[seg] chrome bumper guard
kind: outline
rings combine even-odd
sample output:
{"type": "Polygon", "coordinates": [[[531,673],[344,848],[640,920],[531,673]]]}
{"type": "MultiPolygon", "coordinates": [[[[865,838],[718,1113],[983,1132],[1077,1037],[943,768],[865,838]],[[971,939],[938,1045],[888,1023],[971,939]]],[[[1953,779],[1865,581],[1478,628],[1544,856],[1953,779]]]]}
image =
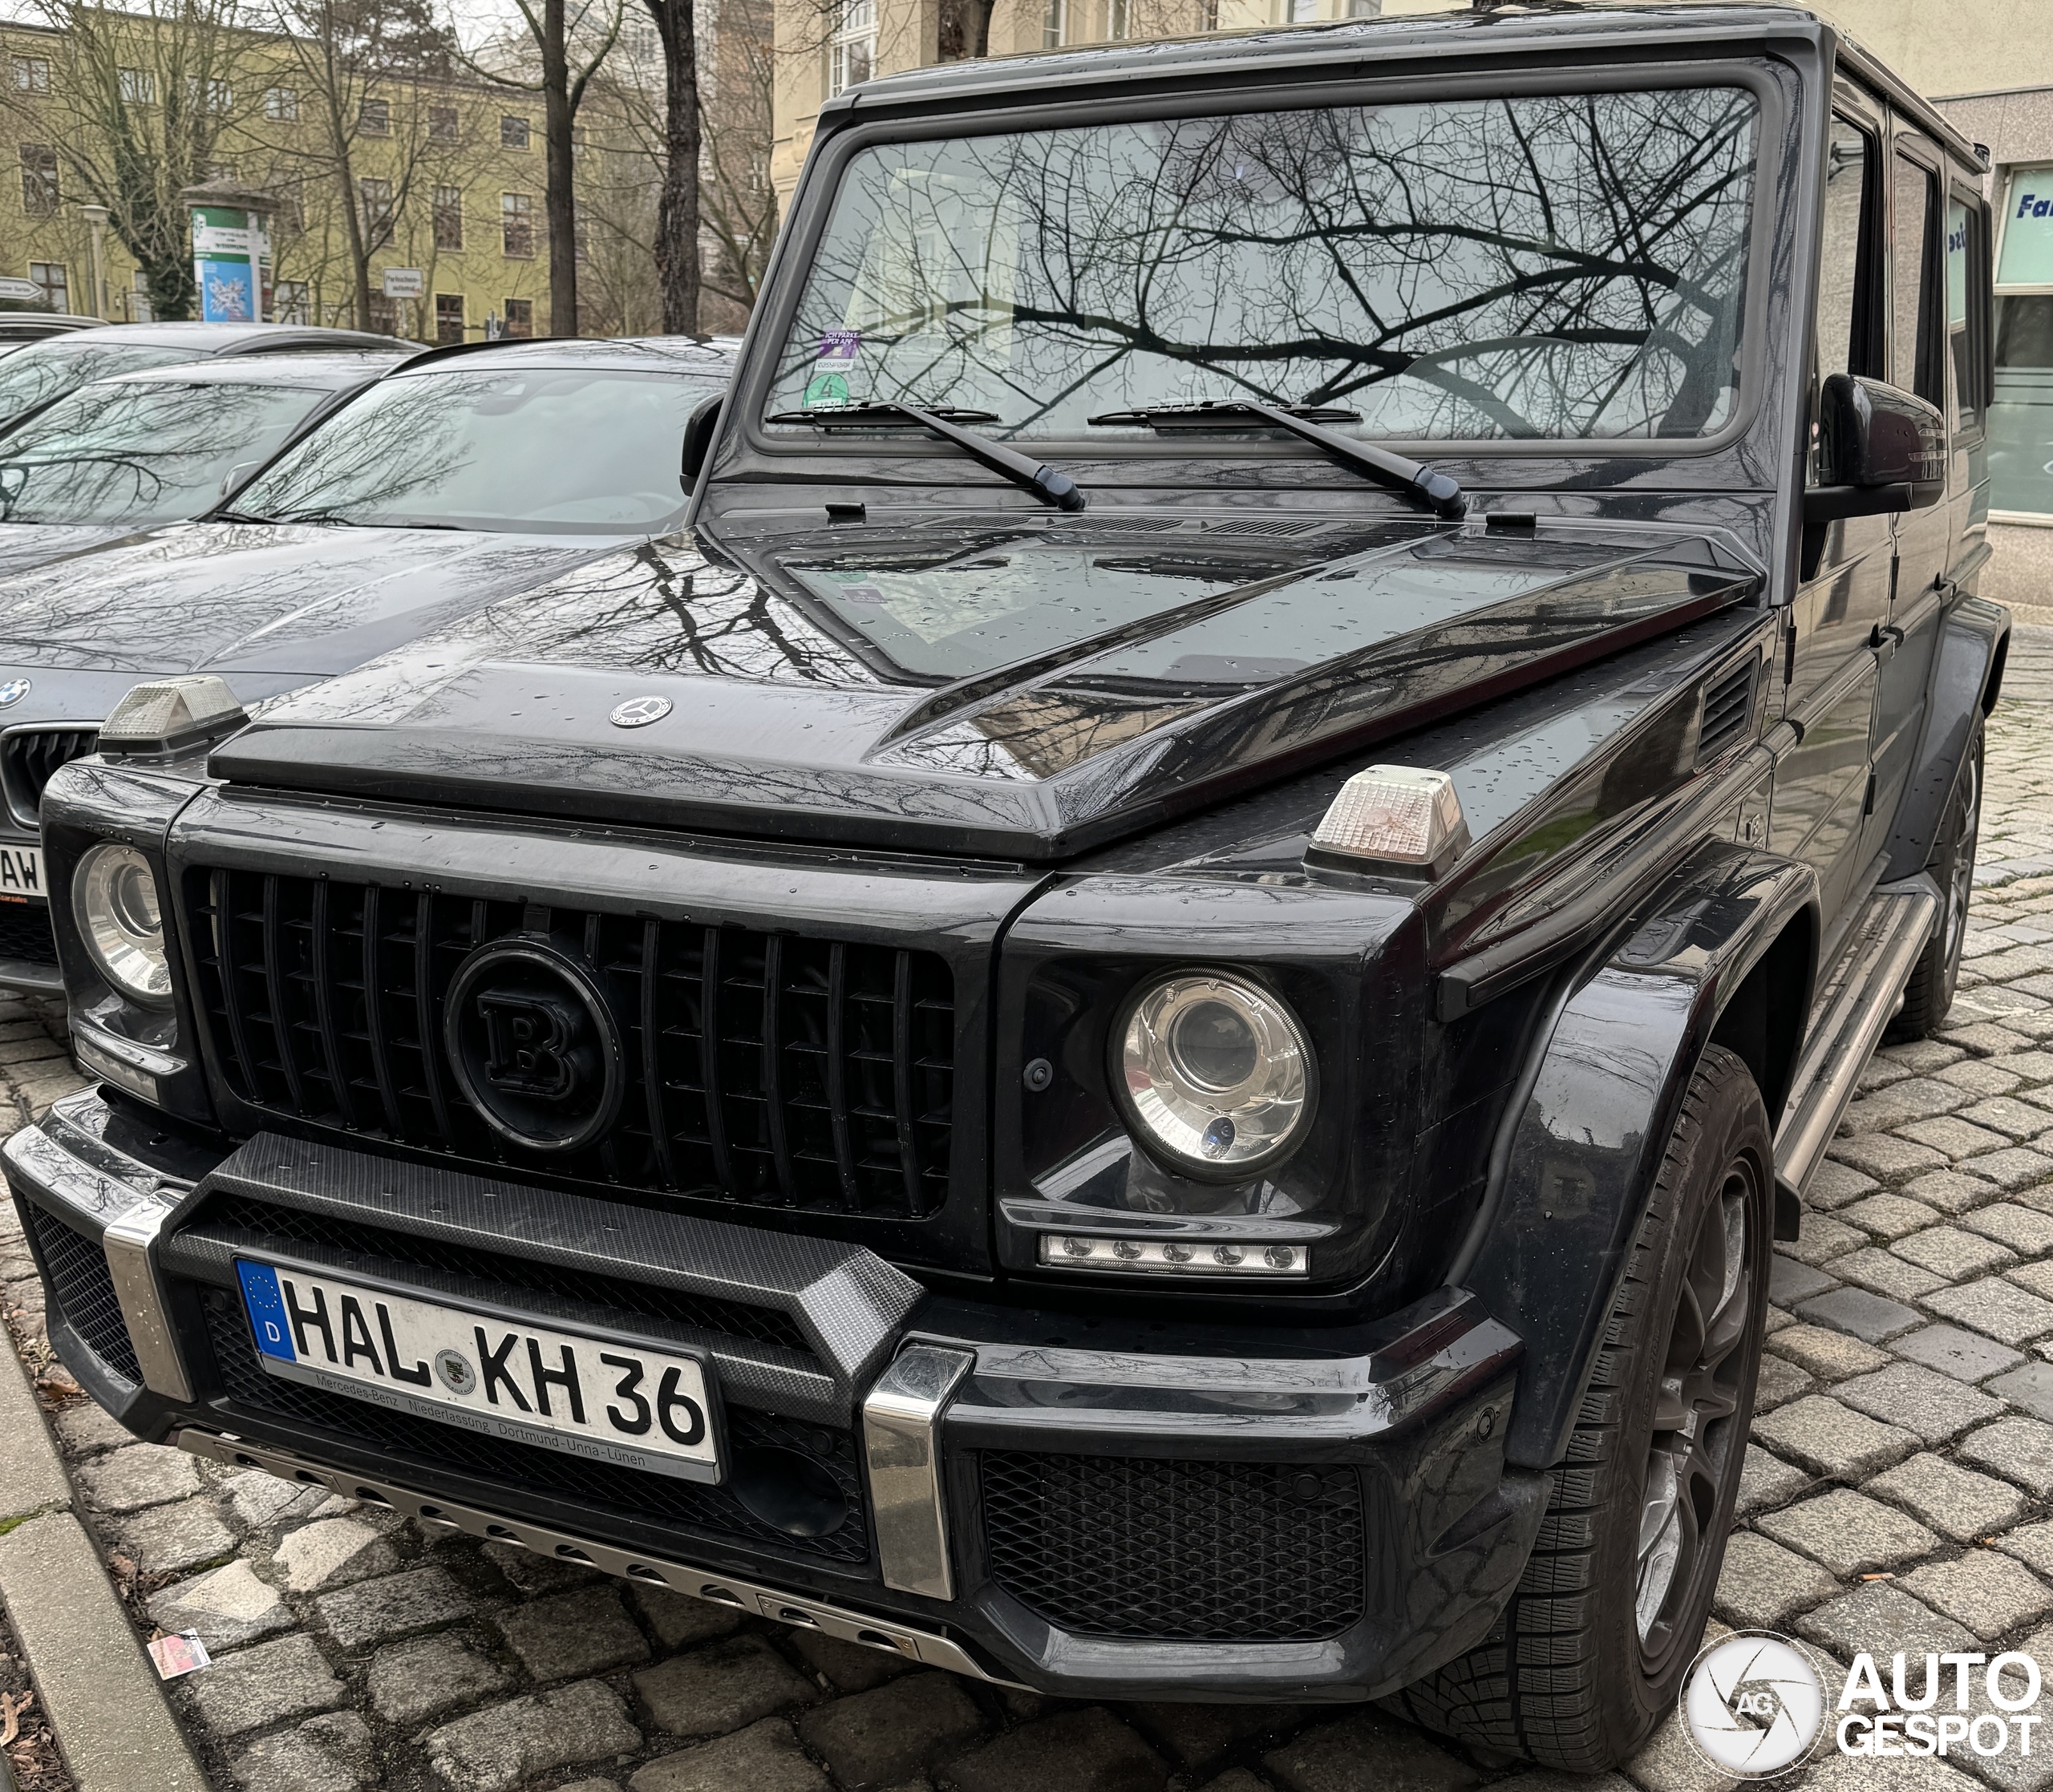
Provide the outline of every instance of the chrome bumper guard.
{"type": "Polygon", "coordinates": [[[400,1512],[432,1532],[460,1532],[520,1546],[542,1556],[587,1565],[623,1579],[666,1587],[683,1596],[719,1604],[993,1684],[1017,1685],[986,1672],[968,1652],[945,1637],[876,1616],[664,1558],[625,1551],[603,1543],[413,1492],[391,1483],[350,1475],[295,1454],[243,1442],[232,1436],[188,1427],[171,1434],[165,1442],[227,1467],[259,1469],[285,1479],[322,1487],[342,1498],[359,1499],[400,1512]]]}

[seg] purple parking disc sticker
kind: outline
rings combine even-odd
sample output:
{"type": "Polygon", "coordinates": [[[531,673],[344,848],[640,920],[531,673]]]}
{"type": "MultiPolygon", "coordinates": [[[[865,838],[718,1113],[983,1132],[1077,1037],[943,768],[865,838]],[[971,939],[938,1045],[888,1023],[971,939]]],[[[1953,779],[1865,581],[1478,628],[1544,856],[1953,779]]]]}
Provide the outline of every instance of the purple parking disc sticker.
{"type": "Polygon", "coordinates": [[[856,358],[861,340],[861,332],[854,329],[826,332],[821,338],[817,362],[852,365],[856,358]]]}

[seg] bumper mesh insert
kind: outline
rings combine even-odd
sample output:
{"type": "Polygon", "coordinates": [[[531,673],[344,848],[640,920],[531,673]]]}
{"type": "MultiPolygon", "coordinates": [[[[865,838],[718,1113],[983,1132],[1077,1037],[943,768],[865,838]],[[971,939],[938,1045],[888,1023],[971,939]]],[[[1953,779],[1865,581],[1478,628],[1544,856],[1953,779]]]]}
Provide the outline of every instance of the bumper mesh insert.
{"type": "Polygon", "coordinates": [[[1359,1479],[1350,1467],[983,1452],[980,1461],[985,1543],[992,1579],[1055,1626],[1074,1634],[1112,1638],[1245,1642],[1297,1642],[1332,1638],[1364,1614],[1365,1531],[1359,1479]]]}
{"type": "Polygon", "coordinates": [[[116,1375],[140,1387],[144,1377],[119,1306],[102,1244],[33,1204],[29,1208],[38,1244],[49,1272],[52,1293],[59,1313],[87,1347],[116,1375]]]}
{"type": "Polygon", "coordinates": [[[753,1446],[798,1450],[828,1470],[844,1494],[849,1515],[824,1536],[796,1537],[760,1522],[727,1489],[590,1460],[541,1446],[494,1438],[269,1375],[260,1367],[247,1321],[236,1306],[209,1300],[204,1306],[209,1339],[229,1411],[277,1417],[338,1440],[392,1458],[395,1478],[431,1486],[434,1470],[451,1470],[498,1487],[644,1523],[670,1522],[728,1539],[838,1562],[863,1563],[869,1555],[867,1517],[852,1436],[739,1406],[727,1407],[727,1444],[731,1460],[753,1446]],[[409,1476],[407,1464],[419,1464],[427,1476],[409,1476]]]}
{"type": "Polygon", "coordinates": [[[0,957],[55,967],[57,956],[49,908],[47,903],[27,901],[0,902],[0,957]]]}

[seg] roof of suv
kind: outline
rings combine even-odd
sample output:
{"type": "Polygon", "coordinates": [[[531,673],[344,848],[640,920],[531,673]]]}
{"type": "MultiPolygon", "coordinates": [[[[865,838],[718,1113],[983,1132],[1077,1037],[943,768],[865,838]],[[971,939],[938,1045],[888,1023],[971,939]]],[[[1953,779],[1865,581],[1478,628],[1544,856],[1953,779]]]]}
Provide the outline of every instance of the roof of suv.
{"type": "Polygon", "coordinates": [[[1842,63],[1962,159],[1979,166],[1973,146],[1906,82],[1817,14],[1798,6],[1743,3],[1593,3],[1593,0],[1546,0],[1543,9],[1460,10],[1214,33],[1188,38],[1113,43],[930,66],[874,79],[829,99],[820,109],[824,126],[849,111],[866,114],[903,105],[922,107],[973,98],[1012,98],[1024,103],[1075,96],[1075,90],[1164,79],[1210,80],[1260,71],[1322,68],[1359,75],[1395,74],[1398,62],[1516,50],[1528,53],[1622,48],[1666,51],[1683,42],[1711,44],[1796,36],[1836,41],[1842,63]]]}

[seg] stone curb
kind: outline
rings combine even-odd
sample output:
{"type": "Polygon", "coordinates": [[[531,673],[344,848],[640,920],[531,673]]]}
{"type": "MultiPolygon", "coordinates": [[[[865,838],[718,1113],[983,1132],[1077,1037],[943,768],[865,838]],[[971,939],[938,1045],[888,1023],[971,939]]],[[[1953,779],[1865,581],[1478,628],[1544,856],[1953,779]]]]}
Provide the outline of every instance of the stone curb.
{"type": "Polygon", "coordinates": [[[79,1792],[209,1792],[208,1782],[192,1754],[93,1541],[71,1509],[71,1489],[23,1365],[0,1334],[0,1524],[11,1525],[0,1537],[0,1592],[38,1693],[79,1792]]]}

